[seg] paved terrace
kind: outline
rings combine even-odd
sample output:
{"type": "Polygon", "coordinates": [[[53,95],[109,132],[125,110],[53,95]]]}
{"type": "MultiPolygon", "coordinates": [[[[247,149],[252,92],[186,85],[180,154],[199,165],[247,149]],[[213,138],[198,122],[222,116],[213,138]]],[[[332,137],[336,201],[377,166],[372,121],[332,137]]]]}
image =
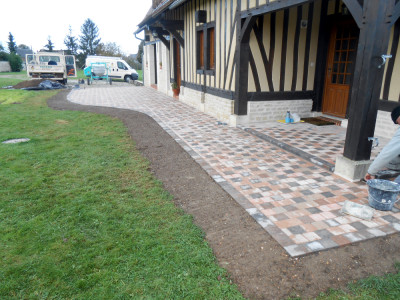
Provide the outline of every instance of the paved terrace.
{"type": "Polygon", "coordinates": [[[270,123],[260,127],[236,128],[218,124],[218,120],[187,105],[150,88],[129,86],[122,87],[110,86],[99,86],[89,88],[72,90],[68,97],[70,101],[85,105],[112,107],[140,111],[154,118],[204,169],[225,190],[293,257],[390,234],[400,231],[400,213],[375,211],[372,221],[367,221],[348,215],[342,215],[340,211],[345,199],[367,205],[368,192],[365,184],[348,182],[333,174],[329,169],[336,156],[341,154],[343,149],[345,130],[338,126],[316,126],[304,123],[292,124],[270,123]],[[293,150],[298,153],[309,156],[305,159],[287,150],[293,150]],[[284,150],[276,144],[283,146],[284,150]]]}

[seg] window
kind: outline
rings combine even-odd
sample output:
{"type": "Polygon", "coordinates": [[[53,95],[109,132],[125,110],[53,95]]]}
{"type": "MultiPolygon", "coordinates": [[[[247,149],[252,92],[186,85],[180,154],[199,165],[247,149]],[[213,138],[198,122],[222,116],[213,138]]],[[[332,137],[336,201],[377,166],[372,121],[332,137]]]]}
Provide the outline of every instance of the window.
{"type": "Polygon", "coordinates": [[[214,27],[207,29],[207,40],[208,38],[207,44],[208,50],[207,48],[208,53],[207,58],[208,58],[208,62],[207,63],[208,69],[214,70],[215,68],[215,42],[214,27]]]}
{"type": "Polygon", "coordinates": [[[51,61],[56,62],[60,62],[60,57],[58,56],[39,56],[39,61],[42,62],[47,62],[51,61]]]}
{"type": "Polygon", "coordinates": [[[198,32],[197,30],[197,54],[198,52],[197,59],[197,69],[205,70],[204,69],[204,32],[203,30],[199,30],[198,32]]]}
{"type": "Polygon", "coordinates": [[[27,59],[26,59],[28,64],[32,64],[35,63],[34,59],[34,55],[27,55],[27,59]]]}
{"type": "Polygon", "coordinates": [[[124,62],[118,61],[117,63],[117,67],[120,69],[127,70],[127,67],[122,63],[124,62]]]}
{"type": "Polygon", "coordinates": [[[205,73],[213,74],[215,69],[215,22],[211,22],[197,28],[197,67],[198,73],[202,73],[207,72],[205,73]]]}
{"type": "Polygon", "coordinates": [[[74,65],[75,61],[74,63],[74,58],[71,54],[70,56],[65,56],[66,65],[74,65]]]}

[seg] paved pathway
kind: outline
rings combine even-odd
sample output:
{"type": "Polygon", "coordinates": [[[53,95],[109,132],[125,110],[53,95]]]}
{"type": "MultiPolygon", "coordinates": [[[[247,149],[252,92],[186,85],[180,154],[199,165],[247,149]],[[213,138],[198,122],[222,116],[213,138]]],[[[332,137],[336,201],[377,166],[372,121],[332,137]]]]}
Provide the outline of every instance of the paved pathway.
{"type": "Polygon", "coordinates": [[[157,121],[245,210],[292,256],[296,256],[340,246],[400,231],[400,213],[375,211],[373,221],[366,221],[347,215],[341,215],[340,210],[345,200],[367,204],[367,189],[365,184],[347,182],[329,171],[326,167],[317,165],[277,146],[254,134],[258,134],[284,143],[329,163],[333,163],[334,157],[342,152],[344,133],[344,129],[333,126],[318,127],[308,124],[296,124],[290,125],[270,123],[262,127],[252,127],[247,129],[218,125],[218,120],[159,92],[147,87],[114,87],[100,85],[96,88],[74,89],[69,95],[67,99],[78,104],[130,109],[146,113],[157,121]]]}

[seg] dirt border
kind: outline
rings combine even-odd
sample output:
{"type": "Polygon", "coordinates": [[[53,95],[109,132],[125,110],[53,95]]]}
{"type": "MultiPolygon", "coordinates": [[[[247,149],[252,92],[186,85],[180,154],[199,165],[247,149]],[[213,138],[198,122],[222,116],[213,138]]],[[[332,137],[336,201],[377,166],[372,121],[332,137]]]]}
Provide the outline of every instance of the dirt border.
{"type": "Polygon", "coordinates": [[[314,297],[330,288],[345,288],[349,282],[372,275],[379,275],[396,271],[394,263],[400,260],[400,235],[396,234],[334,249],[312,254],[298,258],[291,258],[279,244],[233,199],[196,163],[182,147],[149,116],[132,110],[78,105],[65,100],[69,91],[60,91],[57,95],[48,100],[49,107],[58,110],[76,110],[103,114],[118,118],[124,123],[137,148],[151,163],[151,172],[163,183],[165,188],[174,196],[175,204],[194,217],[194,222],[205,231],[206,238],[213,250],[220,265],[227,269],[245,297],[253,299],[281,299],[291,296],[300,296],[304,299],[314,297]]]}

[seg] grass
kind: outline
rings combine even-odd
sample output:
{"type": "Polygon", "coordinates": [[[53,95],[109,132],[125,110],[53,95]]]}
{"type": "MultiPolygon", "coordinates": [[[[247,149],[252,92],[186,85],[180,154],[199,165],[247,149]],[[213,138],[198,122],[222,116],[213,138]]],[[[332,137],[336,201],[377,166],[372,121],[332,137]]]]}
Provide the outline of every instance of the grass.
{"type": "Polygon", "coordinates": [[[88,78],[84,75],[84,71],[80,69],[77,69],[77,76],[76,78],[81,79],[85,79],[88,78]]]}
{"type": "Polygon", "coordinates": [[[143,70],[137,70],[138,75],[139,73],[139,78],[138,79],[139,81],[143,81],[143,70]]]}
{"type": "Polygon", "coordinates": [[[15,78],[1,78],[0,81],[0,89],[8,86],[12,86],[17,84],[18,83],[25,80],[21,79],[15,78]]]}
{"type": "MultiPolygon", "coordinates": [[[[41,95],[51,95],[42,91],[35,91],[15,90],[1,89],[2,88],[7,86],[11,86],[15,85],[24,80],[25,79],[11,78],[0,78],[0,101],[0,105],[5,104],[20,103],[26,101],[27,99],[34,98],[41,95]]],[[[20,73],[7,73],[10,75],[17,74],[16,77],[20,77],[20,73]]],[[[5,73],[0,73],[1,75],[5,73]]]]}
{"type": "Polygon", "coordinates": [[[342,291],[332,290],[325,294],[322,294],[316,299],[321,300],[332,300],[336,299],[347,300],[362,300],[387,299],[391,299],[395,300],[400,299],[400,264],[396,264],[397,270],[398,268],[398,273],[394,274],[388,274],[382,277],[372,276],[354,283],[349,284],[349,291],[350,292],[346,293],[342,291]]]}
{"type": "Polygon", "coordinates": [[[43,91],[34,95],[24,91],[24,96],[10,90],[22,104],[0,104],[0,141],[12,138],[28,137],[31,141],[19,144],[0,144],[0,281],[0,299],[50,298],[99,299],[149,298],[160,299],[182,298],[197,299],[240,299],[241,295],[230,281],[226,271],[217,265],[211,249],[205,241],[203,232],[192,223],[192,218],[173,205],[172,198],[152,176],[148,170],[148,162],[141,157],[120,121],[104,116],[80,112],[54,111],[46,107],[45,100],[56,92],[43,91]]]}
{"type": "Polygon", "coordinates": [[[11,76],[16,77],[20,78],[18,77],[23,77],[28,78],[27,73],[27,71],[25,70],[23,70],[19,72],[0,72],[0,76],[11,76]]]}

